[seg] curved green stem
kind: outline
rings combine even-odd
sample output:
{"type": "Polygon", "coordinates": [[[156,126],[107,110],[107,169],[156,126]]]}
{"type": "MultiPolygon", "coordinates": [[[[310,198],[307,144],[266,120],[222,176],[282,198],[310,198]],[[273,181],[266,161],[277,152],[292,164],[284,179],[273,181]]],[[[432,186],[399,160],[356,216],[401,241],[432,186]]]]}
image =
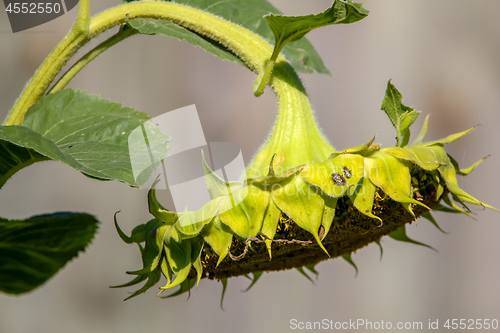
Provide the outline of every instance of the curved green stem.
{"type": "Polygon", "coordinates": [[[265,70],[261,73],[259,75],[254,83],[254,94],[257,98],[262,95],[266,86],[268,83],[277,60],[283,47],[287,42],[283,43],[280,41],[276,40],[274,49],[270,59],[266,63],[265,70]]]}
{"type": "MultiPolygon", "coordinates": [[[[259,177],[267,172],[272,156],[276,153],[275,165],[282,168],[287,168],[309,163],[323,161],[335,150],[324,138],[317,127],[307,96],[300,80],[293,69],[282,56],[278,56],[269,83],[277,94],[278,102],[278,117],[270,137],[247,170],[247,177],[259,177]]],[[[229,49],[244,61],[248,67],[259,74],[265,71],[266,63],[273,52],[273,47],[260,37],[246,29],[205,12],[174,3],[156,2],[139,2],[116,7],[100,14],[93,18],[91,22],[91,37],[99,33],[123,22],[127,14],[130,19],[141,17],[167,19],[181,26],[219,42],[229,49]]]]}
{"type": "Polygon", "coordinates": [[[69,82],[88,64],[98,56],[111,47],[127,38],[139,33],[137,31],[125,25],[119,32],[100,44],[96,47],[90,51],[70,68],[58,81],[49,91],[49,93],[53,93],[64,89],[69,82]]]}
{"type": "Polygon", "coordinates": [[[254,94],[257,98],[258,97],[262,95],[264,91],[264,90],[268,83],[272,73],[275,63],[275,59],[270,58],[266,64],[264,71],[260,72],[258,76],[254,83],[254,88],[253,86],[254,94]]]}
{"type": "MultiPolygon", "coordinates": [[[[259,36],[244,28],[208,13],[186,6],[168,2],[135,2],[118,6],[105,11],[92,18],[89,26],[85,33],[76,34],[71,32],[58,47],[64,49],[49,57],[39,70],[30,84],[36,85],[38,72],[46,74],[43,84],[37,86],[37,93],[25,103],[17,103],[6,124],[19,124],[28,108],[41,97],[68,58],[87,42],[101,33],[134,18],[151,18],[169,20],[178,25],[221,43],[244,61],[250,69],[260,74],[265,71],[266,63],[273,52],[273,47],[259,36]],[[44,66],[51,66],[48,71],[44,66]]],[[[278,114],[276,123],[268,140],[247,170],[247,177],[258,177],[266,173],[272,156],[276,153],[275,166],[286,168],[324,160],[335,150],[323,137],[316,124],[304,87],[293,69],[282,56],[278,56],[269,83],[277,94],[278,102],[278,114]]],[[[80,13],[74,27],[82,27],[80,13]]],[[[80,2],[80,11],[86,5],[81,5],[89,0],[80,2]]]]}
{"type": "Polygon", "coordinates": [[[89,0],[80,0],[78,14],[75,22],[71,30],[46,59],[29,82],[15,104],[9,115],[3,125],[21,125],[25,114],[30,107],[43,96],[48,88],[64,65],[78,49],[82,45],[88,42],[90,17],[89,10],[89,0]]]}
{"type": "Polygon", "coordinates": [[[278,115],[272,132],[269,138],[254,158],[247,170],[247,177],[259,177],[267,174],[272,155],[277,154],[273,161],[274,169],[278,172],[301,165],[317,162],[321,162],[327,159],[335,150],[325,139],[318,128],[307,96],[293,68],[287,62],[278,62],[274,68],[270,83],[275,91],[278,101],[278,115]]]}

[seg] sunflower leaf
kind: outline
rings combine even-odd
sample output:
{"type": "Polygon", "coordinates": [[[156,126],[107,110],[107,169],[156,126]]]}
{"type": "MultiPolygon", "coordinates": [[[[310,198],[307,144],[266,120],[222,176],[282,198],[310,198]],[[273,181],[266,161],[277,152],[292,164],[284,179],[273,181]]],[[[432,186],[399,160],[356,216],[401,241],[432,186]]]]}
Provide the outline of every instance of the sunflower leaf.
{"type": "Polygon", "coordinates": [[[153,170],[149,153],[145,154],[140,143],[144,141],[143,133],[147,133],[150,151],[156,162],[167,157],[169,138],[157,128],[148,122],[149,115],[120,105],[77,90],[66,89],[43,97],[27,112],[22,126],[0,126],[0,133],[0,173],[0,185],[6,181],[5,176],[9,176],[21,166],[40,159],[50,159],[60,161],[90,177],[102,180],[116,180],[138,187],[132,168],[131,159],[146,167],[142,174],[149,176],[153,170]],[[34,158],[22,157],[20,164],[11,166],[12,170],[3,170],[13,155],[18,156],[32,152],[34,158]],[[137,131],[143,139],[139,142],[129,142],[129,135],[142,127],[142,131],[137,131]],[[10,149],[13,154],[5,155],[4,140],[16,145],[15,149],[10,149]],[[28,148],[27,152],[18,147],[28,148]]]}
{"type": "MultiPolygon", "coordinates": [[[[175,2],[179,4],[183,4],[206,11],[234,23],[238,24],[262,37],[269,42],[272,43],[274,39],[273,33],[266,21],[264,16],[271,13],[280,15],[282,13],[267,0],[228,0],[224,1],[216,0],[176,0],[175,2]]],[[[179,27],[174,24],[153,24],[147,19],[141,21],[130,20],[134,28],[138,29],[142,33],[163,35],[185,40],[196,46],[200,46],[208,52],[227,60],[242,64],[242,62],[232,54],[229,50],[194,32],[179,27]]],[[[294,43],[285,45],[283,49],[282,53],[295,69],[295,70],[306,73],[311,73],[315,72],[332,75],[313,46],[307,39],[304,38],[294,43]]],[[[125,0],[125,2],[133,2],[139,0],[125,0]]]]}
{"type": "Polygon", "coordinates": [[[0,291],[11,294],[20,294],[28,292],[43,284],[54,275],[73,258],[86,248],[94,236],[97,229],[98,221],[91,215],[79,213],[60,212],[48,215],[40,215],[22,220],[9,220],[0,218],[0,291]]]}
{"type": "Polygon", "coordinates": [[[260,73],[254,85],[254,94],[259,97],[269,80],[272,70],[281,51],[287,43],[297,41],[304,37],[309,32],[314,29],[329,25],[338,24],[347,24],[356,22],[366,17],[369,12],[359,3],[353,3],[346,1],[335,0],[330,8],[322,13],[302,16],[289,16],[270,14],[265,17],[275,37],[274,50],[262,73],[260,73]]]}
{"type": "Polygon", "coordinates": [[[415,121],[418,117],[420,113],[412,108],[407,106],[402,103],[402,95],[389,80],[388,82],[385,96],[382,102],[381,109],[386,112],[386,113],[396,130],[397,136],[397,147],[404,147],[408,144],[410,136],[409,128],[415,121]]]}

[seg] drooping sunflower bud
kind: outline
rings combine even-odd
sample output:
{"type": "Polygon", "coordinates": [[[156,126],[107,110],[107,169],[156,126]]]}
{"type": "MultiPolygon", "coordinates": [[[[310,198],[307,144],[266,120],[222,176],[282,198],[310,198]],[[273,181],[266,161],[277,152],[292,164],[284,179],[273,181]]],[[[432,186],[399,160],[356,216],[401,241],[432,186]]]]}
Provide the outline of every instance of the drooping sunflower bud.
{"type": "MultiPolygon", "coordinates": [[[[458,165],[446,152],[443,146],[467,134],[471,129],[440,140],[423,143],[427,129],[428,117],[417,139],[409,146],[410,128],[420,113],[402,103],[402,94],[389,82],[382,105],[396,130],[397,138],[396,147],[382,148],[372,140],[366,143],[337,152],[321,134],[315,121],[305,90],[293,69],[282,57],[276,56],[271,74],[266,78],[275,91],[278,99],[278,115],[272,133],[246,170],[247,178],[239,182],[226,182],[214,173],[203,160],[207,188],[211,200],[196,212],[169,212],[156,201],[154,185],[149,194],[149,210],[156,218],[141,227],[135,238],[119,233],[125,241],[138,243],[142,254],[144,268],[132,273],[139,276],[124,286],[128,286],[148,279],[145,285],[131,297],[143,292],[156,283],[162,273],[168,281],[161,291],[177,286],[181,287],[173,296],[189,291],[201,278],[220,279],[226,288],[228,277],[253,274],[252,286],[263,272],[295,268],[307,276],[303,267],[315,274],[314,264],[329,258],[342,257],[357,269],[351,258],[351,253],[373,242],[379,243],[381,237],[388,235],[396,240],[424,245],[409,238],[404,226],[422,215],[438,226],[428,211],[433,210],[468,213],[465,202],[491,208],[459,188],[456,175],[466,175],[483,160],[477,162],[469,168],[461,170],[458,165]],[[440,205],[442,199],[448,206],[440,205]]],[[[260,75],[265,69],[265,55],[252,63],[250,57],[245,59],[260,75]]],[[[253,37],[251,42],[262,43],[264,49],[271,49],[265,42],[253,37]]]]}

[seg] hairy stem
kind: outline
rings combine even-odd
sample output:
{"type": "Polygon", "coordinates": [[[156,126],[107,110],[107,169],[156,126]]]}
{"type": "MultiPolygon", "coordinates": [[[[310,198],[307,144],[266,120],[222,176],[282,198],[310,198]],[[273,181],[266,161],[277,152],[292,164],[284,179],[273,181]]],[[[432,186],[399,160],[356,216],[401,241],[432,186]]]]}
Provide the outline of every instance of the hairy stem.
{"type": "Polygon", "coordinates": [[[98,56],[111,47],[127,38],[137,34],[137,31],[125,25],[119,32],[100,44],[96,47],[90,51],[70,68],[58,81],[50,90],[49,93],[53,93],[64,89],[69,82],[87,65],[98,56]]]}
{"type": "Polygon", "coordinates": [[[86,43],[89,39],[89,25],[90,21],[89,6],[89,0],[80,0],[79,8],[76,20],[71,30],[49,55],[29,82],[15,104],[3,125],[21,125],[25,114],[29,108],[41,98],[62,68],[80,46],[86,43]]]}
{"type": "MultiPolygon", "coordinates": [[[[282,56],[278,56],[269,83],[277,94],[278,102],[278,117],[271,136],[247,170],[247,177],[260,177],[268,170],[269,163],[274,153],[279,154],[275,164],[283,168],[287,168],[309,163],[323,161],[335,150],[324,138],[317,127],[304,87],[293,69],[282,56]]],[[[259,74],[264,73],[267,62],[273,52],[273,47],[259,36],[246,29],[205,12],[174,3],[156,2],[139,2],[113,8],[100,14],[91,20],[91,34],[97,34],[113,26],[123,23],[127,14],[129,19],[144,17],[169,20],[183,27],[221,43],[244,61],[250,69],[259,74]]]]}
{"type": "MultiPolygon", "coordinates": [[[[42,96],[66,62],[80,47],[103,32],[134,18],[149,18],[169,20],[178,25],[221,43],[244,61],[250,69],[259,74],[265,72],[266,62],[273,53],[273,47],[259,36],[244,28],[208,13],[186,6],[168,2],[137,2],[121,5],[102,12],[91,19],[87,30],[84,23],[88,20],[88,0],[80,2],[79,15],[73,29],[41,66],[15,106],[4,125],[21,124],[27,109],[42,96]],[[82,14],[85,8],[87,15],[82,14]]],[[[278,102],[278,116],[272,134],[247,171],[247,177],[257,177],[266,173],[272,156],[277,153],[276,166],[287,168],[303,164],[322,161],[335,150],[323,137],[317,127],[306,93],[296,73],[283,57],[279,55],[269,83],[277,94],[278,102]]],[[[54,91],[62,88],[75,73],[71,72],[68,77],[55,87],[54,91]]],[[[90,60],[90,55],[77,66],[82,67],[90,60]]]]}

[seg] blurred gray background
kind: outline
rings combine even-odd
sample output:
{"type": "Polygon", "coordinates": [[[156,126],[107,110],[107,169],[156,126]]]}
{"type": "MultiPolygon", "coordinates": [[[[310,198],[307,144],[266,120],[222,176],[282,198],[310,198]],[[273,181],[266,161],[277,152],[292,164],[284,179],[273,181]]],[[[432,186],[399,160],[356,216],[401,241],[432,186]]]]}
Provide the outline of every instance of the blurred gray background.
{"type": "MultiPolygon", "coordinates": [[[[12,178],[0,192],[0,216],[7,218],[21,218],[54,211],[80,211],[95,214],[102,223],[95,239],[87,251],[71,262],[44,286],[26,295],[17,297],[0,294],[0,332],[180,332],[290,332],[290,320],[307,321],[365,319],[374,322],[421,321],[426,332],[429,320],[464,319],[500,319],[499,212],[474,207],[476,221],[465,216],[434,214],[447,235],[440,232],[425,219],[408,227],[409,236],[435,247],[440,252],[383,238],[384,255],[381,261],[379,248],[374,243],[352,256],[359,268],[359,275],[341,258],[318,264],[319,277],[313,285],[296,271],[266,273],[251,291],[242,293],[250,281],[243,277],[230,279],[222,312],[219,306],[222,287],[219,282],[202,280],[187,302],[185,296],[165,300],[157,298],[155,289],[126,302],[121,301],[134,289],[111,289],[107,287],[129,281],[125,271],[141,268],[138,248],[121,242],[113,226],[113,213],[120,210],[119,221],[126,232],[148,220],[146,192],[118,183],[93,181],[59,162],[45,162],[29,167],[12,178]]],[[[352,25],[324,27],[309,34],[309,38],[335,76],[301,74],[322,130],[338,150],[363,143],[376,134],[376,142],[392,147],[395,134],[380,106],[389,78],[404,95],[404,103],[423,111],[412,132],[417,133],[426,115],[431,114],[428,139],[437,139],[479,124],[483,126],[446,148],[464,167],[489,154],[490,158],[468,177],[459,179],[461,187],[479,199],[499,208],[500,123],[500,2],[495,0],[472,1],[442,0],[429,1],[365,0],[365,7],[372,12],[365,20],[352,25]]],[[[85,68],[70,85],[155,116],[191,104],[196,104],[208,141],[228,141],[240,145],[247,164],[269,132],[275,117],[275,97],[270,89],[260,98],[253,97],[252,86],[255,75],[242,67],[222,61],[187,43],[164,37],[136,36],[114,47],[85,68]]],[[[28,80],[44,59],[71,27],[77,9],[52,22],[12,35],[4,8],[0,4],[0,118],[4,119],[28,80]]],[[[274,5],[290,16],[317,13],[331,5],[331,0],[270,0],[274,5]]],[[[91,0],[91,12],[96,13],[121,2],[117,0],[91,0]]]]}

